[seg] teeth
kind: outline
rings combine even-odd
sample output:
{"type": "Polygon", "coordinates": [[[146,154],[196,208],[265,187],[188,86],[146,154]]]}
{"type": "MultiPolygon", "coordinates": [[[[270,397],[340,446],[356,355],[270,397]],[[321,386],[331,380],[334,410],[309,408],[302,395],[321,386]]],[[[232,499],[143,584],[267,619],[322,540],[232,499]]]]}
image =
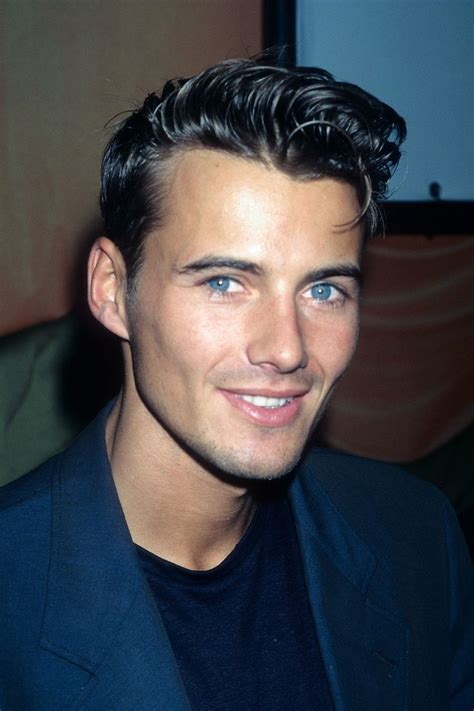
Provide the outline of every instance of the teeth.
{"type": "Polygon", "coordinates": [[[242,399],[249,403],[259,407],[272,408],[276,408],[284,406],[284,405],[289,402],[294,398],[274,398],[261,396],[257,396],[241,395],[242,399]]]}

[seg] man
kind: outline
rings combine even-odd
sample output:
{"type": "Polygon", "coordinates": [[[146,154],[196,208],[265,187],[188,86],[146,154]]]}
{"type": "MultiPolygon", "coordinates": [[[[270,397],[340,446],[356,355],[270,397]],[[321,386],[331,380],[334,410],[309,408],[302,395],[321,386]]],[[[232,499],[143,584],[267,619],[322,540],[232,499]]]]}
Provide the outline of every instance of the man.
{"type": "Polygon", "coordinates": [[[296,709],[399,710],[470,709],[474,701],[472,573],[453,513],[438,492],[384,465],[305,447],[334,387],[349,363],[357,340],[362,241],[378,228],[377,202],[382,198],[406,131],[395,111],[354,86],[338,83],[326,72],[277,69],[257,62],[234,60],[217,65],[190,80],[166,85],[161,98],[153,94],[116,130],[103,159],[101,203],[106,233],[92,247],[89,263],[89,301],[93,316],[123,341],[124,383],[120,394],[70,449],[4,490],[1,523],[4,569],[1,709],[296,709]]]}

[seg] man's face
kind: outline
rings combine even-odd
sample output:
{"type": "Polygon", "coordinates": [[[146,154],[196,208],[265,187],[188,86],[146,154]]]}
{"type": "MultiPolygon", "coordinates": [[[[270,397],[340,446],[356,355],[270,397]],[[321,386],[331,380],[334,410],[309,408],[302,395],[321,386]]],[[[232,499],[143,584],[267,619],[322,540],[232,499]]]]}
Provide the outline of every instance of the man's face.
{"type": "Polygon", "coordinates": [[[129,364],[127,376],[135,394],[135,407],[145,409],[151,436],[164,447],[163,460],[184,463],[196,462],[245,478],[274,478],[293,468],[332,389],[348,365],[355,346],[358,327],[358,280],[362,227],[342,230],[340,226],[352,220],[360,209],[351,186],[331,179],[299,182],[277,170],[216,151],[192,150],[176,159],[163,227],[145,238],[143,266],[137,276],[136,293],[128,308],[133,372],[129,364]]]}

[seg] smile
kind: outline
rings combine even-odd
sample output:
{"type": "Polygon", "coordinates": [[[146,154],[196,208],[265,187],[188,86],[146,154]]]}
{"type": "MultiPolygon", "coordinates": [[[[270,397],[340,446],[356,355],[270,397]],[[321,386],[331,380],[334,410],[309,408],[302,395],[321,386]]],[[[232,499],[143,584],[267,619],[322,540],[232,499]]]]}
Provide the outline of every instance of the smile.
{"type": "Polygon", "coordinates": [[[273,409],[282,407],[291,402],[293,399],[292,397],[284,398],[266,397],[258,395],[241,395],[240,397],[245,401],[249,403],[258,407],[273,409]]]}
{"type": "Polygon", "coordinates": [[[304,392],[300,393],[296,391],[292,392],[279,393],[255,394],[225,390],[220,390],[221,394],[238,414],[246,420],[268,428],[286,427],[295,422],[303,406],[304,392]]]}
{"type": "Polygon", "coordinates": [[[266,407],[272,410],[277,407],[282,407],[292,401],[294,399],[291,397],[265,397],[262,395],[240,395],[241,398],[252,405],[256,405],[258,407],[266,407]]]}

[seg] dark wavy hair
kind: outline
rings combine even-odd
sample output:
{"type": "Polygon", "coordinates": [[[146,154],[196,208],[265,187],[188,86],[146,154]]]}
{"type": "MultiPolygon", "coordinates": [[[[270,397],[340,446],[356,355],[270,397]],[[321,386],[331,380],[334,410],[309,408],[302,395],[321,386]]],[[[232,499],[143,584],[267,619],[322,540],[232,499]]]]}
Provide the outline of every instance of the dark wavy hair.
{"type": "Polygon", "coordinates": [[[121,249],[131,284],[140,265],[144,237],[152,230],[160,226],[164,217],[167,180],[171,158],[179,152],[194,148],[214,149],[273,166],[298,180],[310,180],[330,176],[355,186],[360,204],[359,220],[364,220],[367,235],[374,234],[380,227],[381,217],[378,203],[385,197],[388,181],[400,159],[400,146],[406,135],[405,121],[390,107],[355,85],[334,80],[331,74],[321,69],[279,68],[264,63],[265,57],[258,60],[242,59],[224,61],[191,78],[166,82],[161,95],[150,93],[143,104],[120,125],[106,147],[102,163],[100,202],[106,235],[121,249]]]}

